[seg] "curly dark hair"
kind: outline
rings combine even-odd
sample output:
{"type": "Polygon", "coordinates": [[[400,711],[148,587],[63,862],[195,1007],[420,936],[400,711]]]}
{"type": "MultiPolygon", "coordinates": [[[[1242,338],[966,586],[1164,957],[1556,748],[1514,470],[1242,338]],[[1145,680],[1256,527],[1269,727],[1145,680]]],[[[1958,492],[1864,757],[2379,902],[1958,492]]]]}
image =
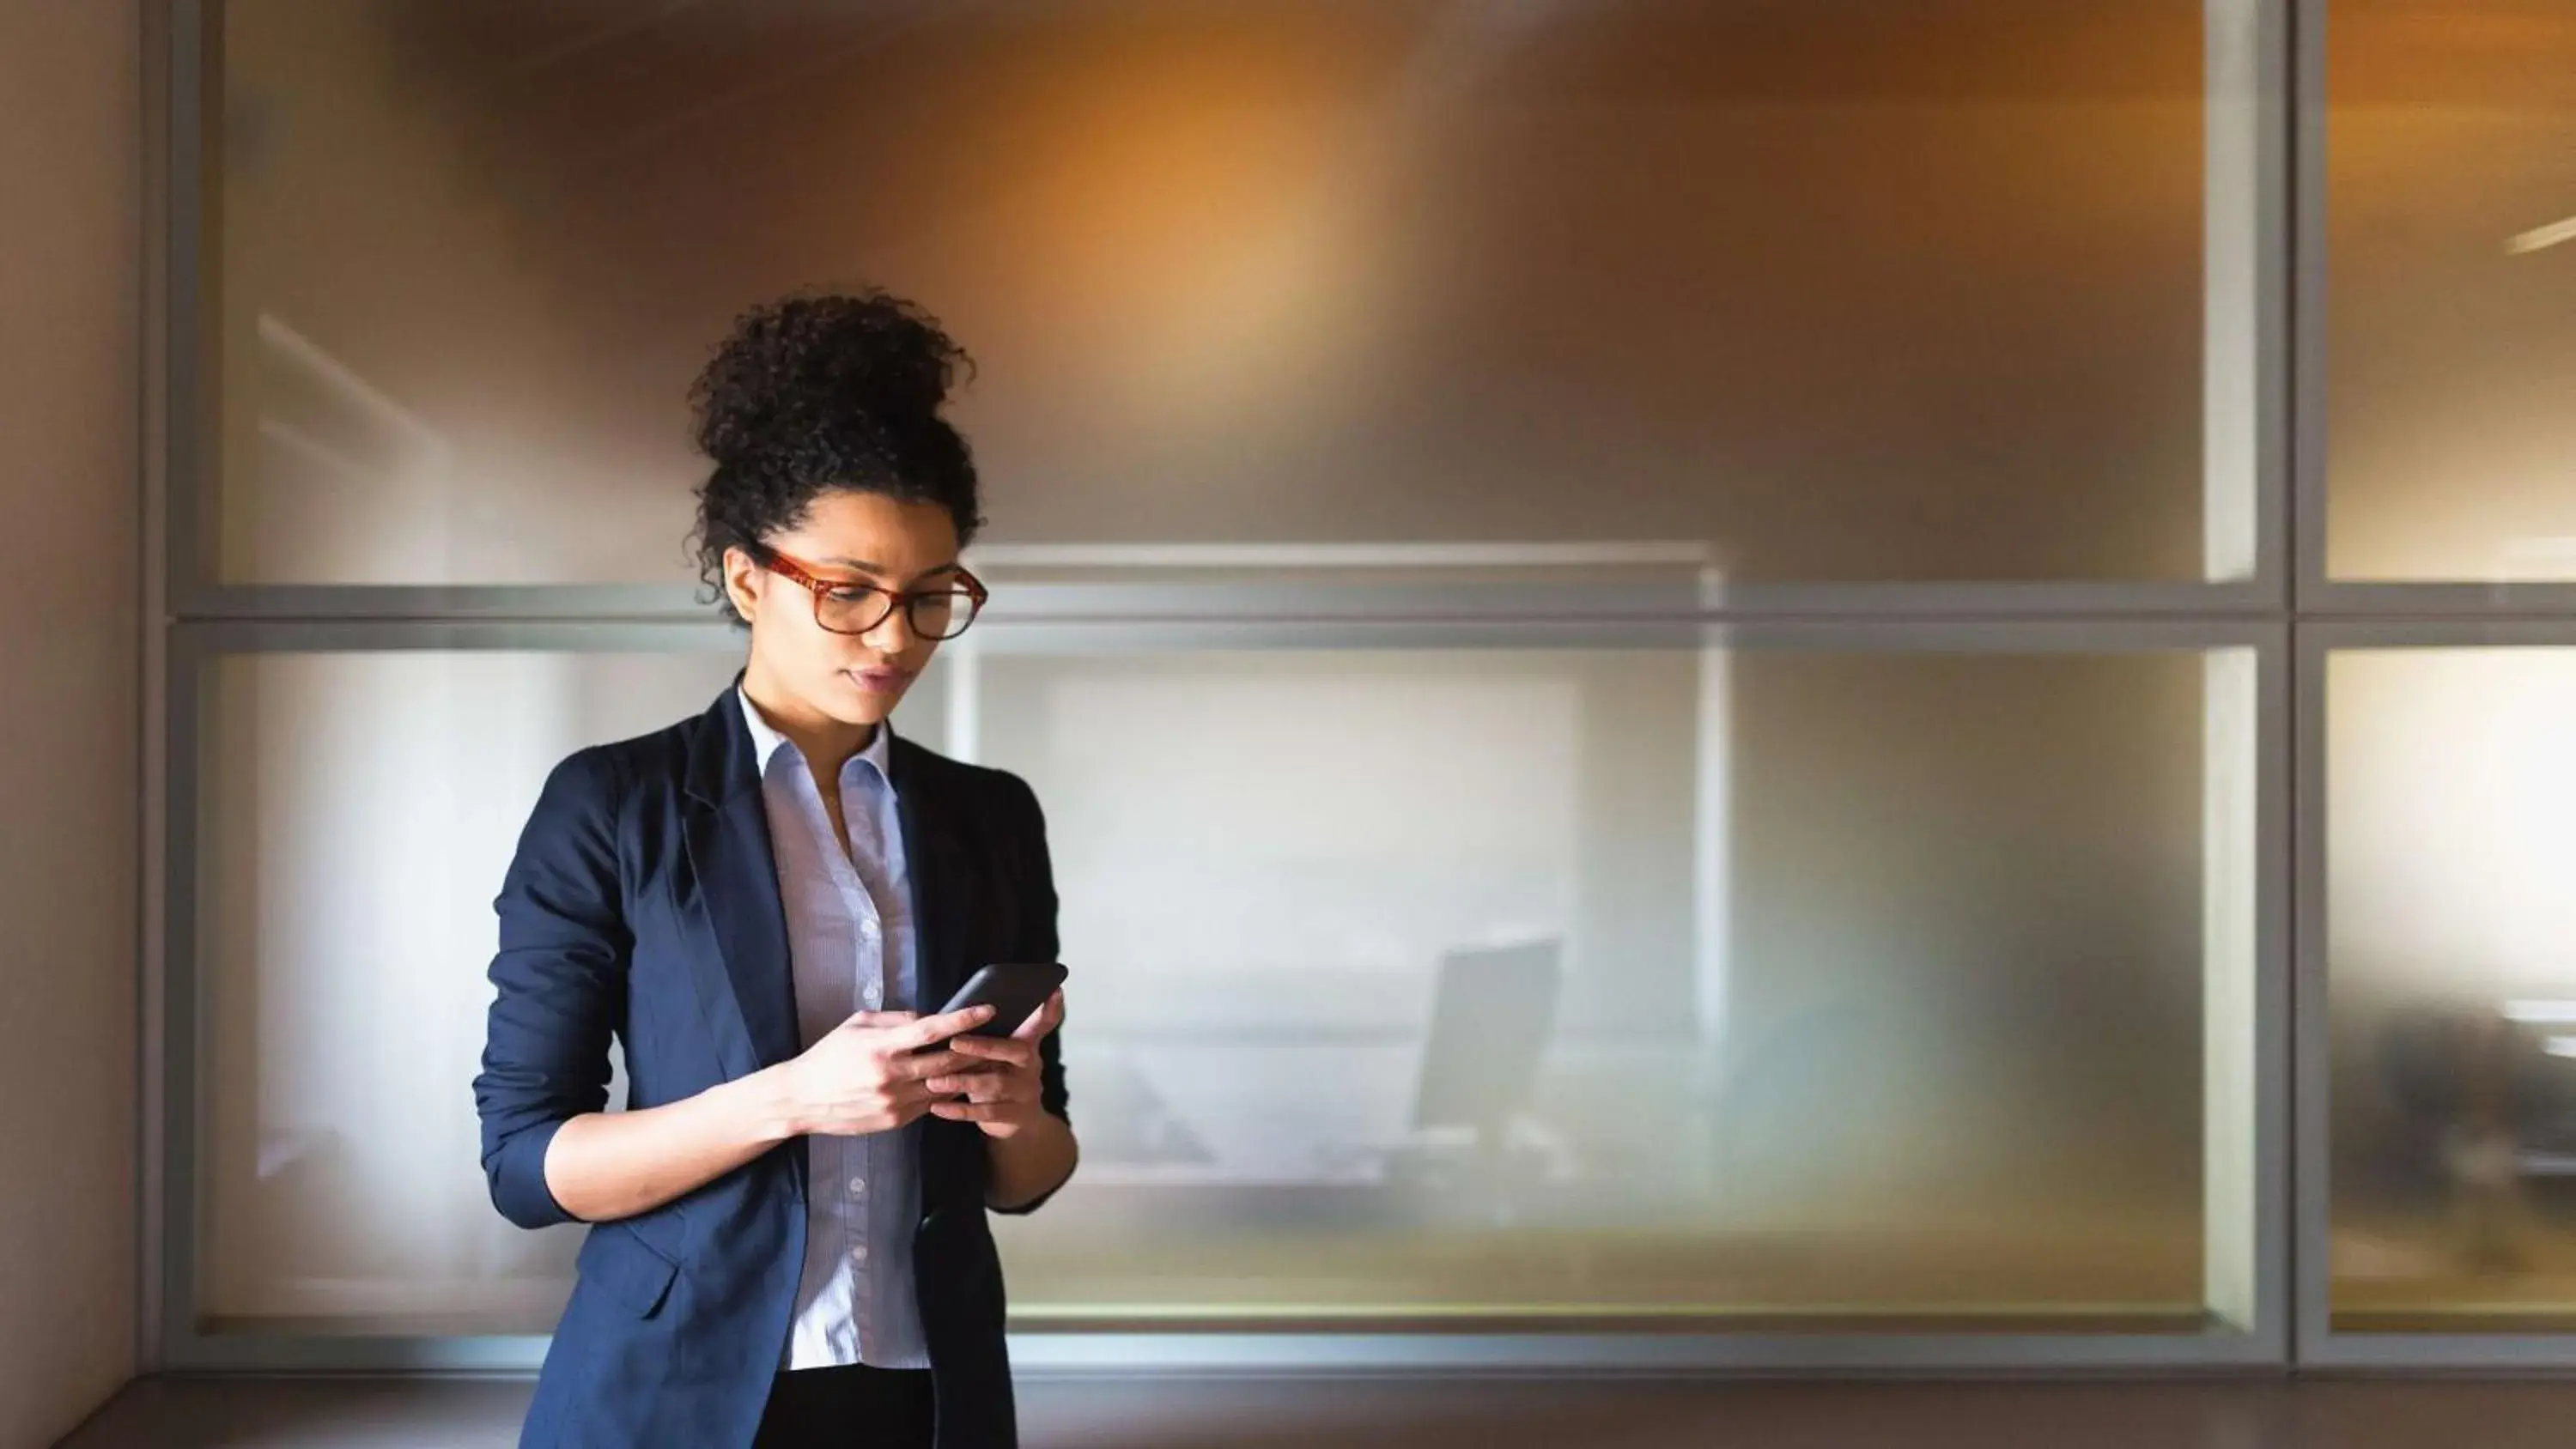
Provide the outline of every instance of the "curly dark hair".
{"type": "Polygon", "coordinates": [[[973,362],[934,318],[914,303],[872,288],[853,293],[795,295],[743,313],[691,389],[695,444],[716,465],[697,493],[697,521],[690,539],[702,579],[728,617],[741,622],[723,586],[723,560],[730,547],[761,556],[768,536],[797,527],[818,496],[855,490],[942,506],[954,520],[961,546],[981,527],[977,474],[968,443],[940,412],[961,372],[971,379],[973,362]]]}

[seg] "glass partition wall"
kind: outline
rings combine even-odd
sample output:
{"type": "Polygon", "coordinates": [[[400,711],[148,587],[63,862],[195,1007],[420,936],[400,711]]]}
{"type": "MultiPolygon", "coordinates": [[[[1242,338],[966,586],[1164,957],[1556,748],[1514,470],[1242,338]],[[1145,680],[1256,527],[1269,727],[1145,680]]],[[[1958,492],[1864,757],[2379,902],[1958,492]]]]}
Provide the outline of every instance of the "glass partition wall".
{"type": "Polygon", "coordinates": [[[881,282],[936,309],[980,364],[958,412],[987,479],[989,612],[904,703],[899,730],[1027,777],[1048,805],[1075,1010],[1065,1045],[1085,1165],[1047,1212],[999,1226],[1023,1368],[1944,1369],[2567,1359],[2556,1075],[2576,981],[2557,981],[2559,656],[2576,652],[2548,558],[2576,497],[2553,484],[2547,379],[2571,374],[2576,178],[2566,173],[2576,15],[2541,0],[2236,0],[1543,4],[1086,0],[1042,6],[171,0],[161,22],[161,675],[148,1284],[161,1364],[209,1368],[533,1368],[566,1291],[576,1237],[509,1229],[484,1200],[470,1101],[499,876],[542,774],[562,754],[703,709],[740,657],[690,580],[685,387],[734,311],[791,288],[881,282]]]}

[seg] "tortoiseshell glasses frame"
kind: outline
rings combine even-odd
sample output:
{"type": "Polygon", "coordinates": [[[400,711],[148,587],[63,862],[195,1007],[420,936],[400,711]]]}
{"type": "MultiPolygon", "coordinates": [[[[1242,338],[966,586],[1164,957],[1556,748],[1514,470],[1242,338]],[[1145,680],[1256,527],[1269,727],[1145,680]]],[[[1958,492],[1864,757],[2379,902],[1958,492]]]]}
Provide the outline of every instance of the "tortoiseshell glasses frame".
{"type": "Polygon", "coordinates": [[[942,641],[955,638],[970,626],[990,597],[985,584],[960,567],[933,587],[901,591],[884,589],[857,579],[832,576],[815,566],[763,546],[745,550],[761,566],[806,588],[812,600],[817,625],[827,631],[855,637],[877,630],[899,607],[905,611],[910,629],[917,637],[942,641]]]}

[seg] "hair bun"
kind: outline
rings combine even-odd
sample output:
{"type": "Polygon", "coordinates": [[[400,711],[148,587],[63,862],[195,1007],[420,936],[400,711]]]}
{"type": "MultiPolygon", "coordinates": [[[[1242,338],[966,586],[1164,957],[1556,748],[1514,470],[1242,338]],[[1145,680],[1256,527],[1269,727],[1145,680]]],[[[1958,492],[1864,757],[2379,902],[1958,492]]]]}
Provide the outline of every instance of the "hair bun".
{"type": "Polygon", "coordinates": [[[971,361],[934,318],[914,304],[870,288],[856,293],[795,296],[744,313],[691,390],[697,447],[719,464],[739,464],[854,427],[892,433],[910,432],[936,419],[958,375],[971,361]]]}

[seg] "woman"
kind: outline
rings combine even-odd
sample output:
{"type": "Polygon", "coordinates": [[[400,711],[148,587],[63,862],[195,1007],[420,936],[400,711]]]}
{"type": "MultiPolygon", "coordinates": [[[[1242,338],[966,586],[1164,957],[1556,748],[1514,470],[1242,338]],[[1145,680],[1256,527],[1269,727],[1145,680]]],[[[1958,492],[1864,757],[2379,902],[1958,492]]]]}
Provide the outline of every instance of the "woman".
{"type": "Polygon", "coordinates": [[[699,496],[697,543],[703,575],[750,637],[745,670],[705,714],[649,736],[574,754],[546,782],[499,897],[500,942],[478,1098],[483,1163],[497,1208],[519,1226],[592,1223],[522,1435],[523,1446],[983,1446],[1015,1443],[1000,1271],[985,1212],[1029,1212],[1065,1182],[1077,1161],[1058,1051],[1061,993],[1008,1037],[964,1036],[989,1010],[928,1017],[982,963],[1055,959],[1055,897],[1039,805],[1017,777],[947,760],[891,733],[887,718],[940,645],[971,623],[986,593],[959,561],[980,520],[969,447],[940,412],[964,354],[912,304],[873,293],[789,299],[744,316],[694,387],[698,443],[715,465],[699,496]],[[611,1037],[624,1051],[628,1110],[605,1113],[611,1037]]]}

